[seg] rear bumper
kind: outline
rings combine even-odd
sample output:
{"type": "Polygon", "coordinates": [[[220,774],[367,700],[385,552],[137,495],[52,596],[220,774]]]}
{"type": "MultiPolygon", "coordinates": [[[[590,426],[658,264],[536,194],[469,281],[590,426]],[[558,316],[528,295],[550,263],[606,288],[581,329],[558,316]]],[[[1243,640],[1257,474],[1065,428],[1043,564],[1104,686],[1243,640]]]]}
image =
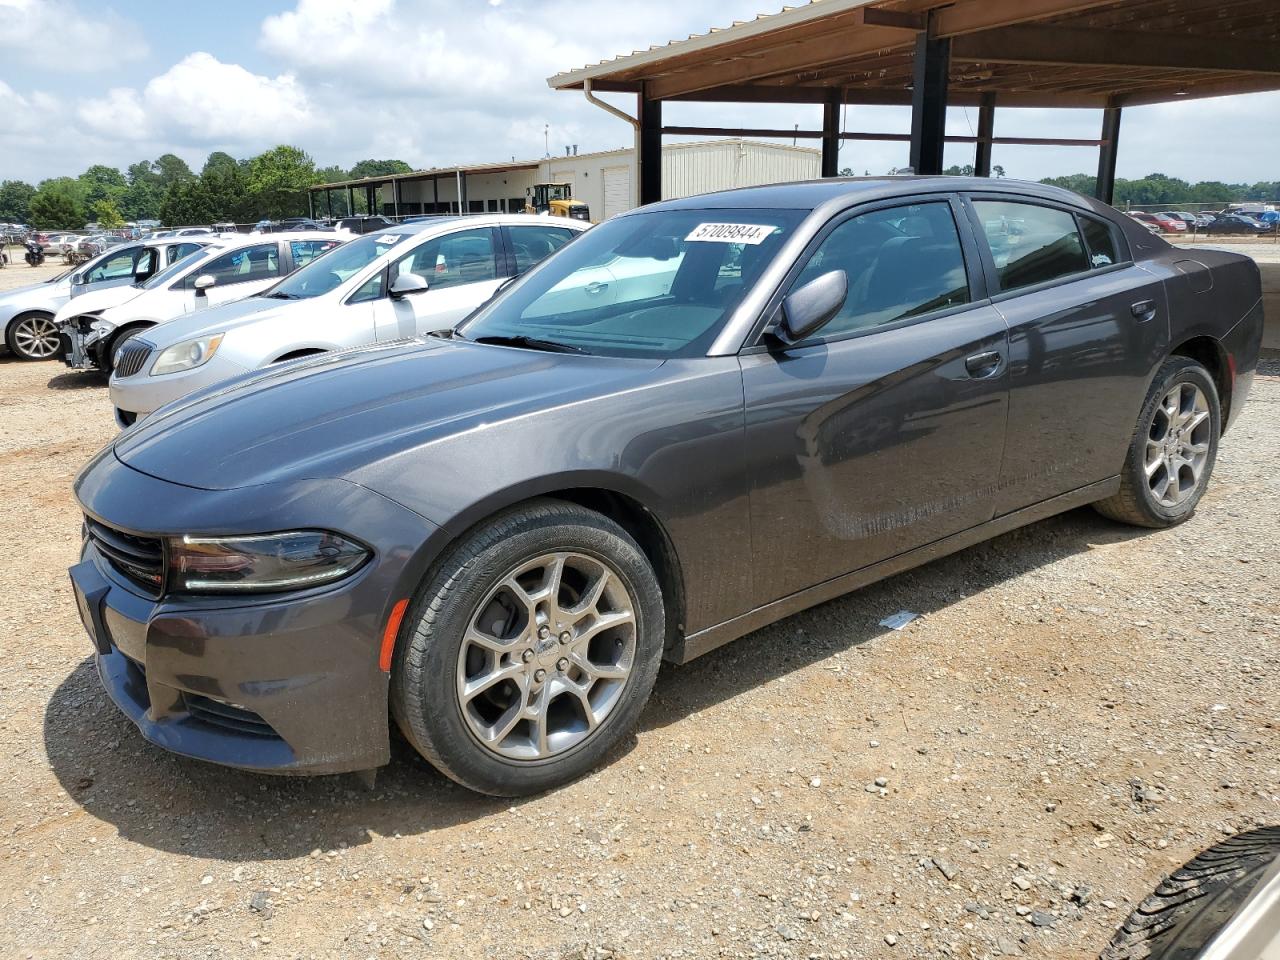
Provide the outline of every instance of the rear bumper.
{"type": "MultiPolygon", "coordinates": [[[[359,572],[331,587],[282,595],[152,598],[126,579],[89,540],[71,578],[105,692],[148,741],[178,754],[241,769],[286,774],[323,774],[374,768],[389,761],[388,674],[378,666],[382,632],[392,606],[412,589],[407,560],[437,528],[410,512],[362,488],[339,481],[310,481],[306,491],[275,491],[269,510],[281,528],[319,527],[322,512],[333,529],[336,518],[360,518],[359,538],[374,548],[374,556],[359,572]]],[[[112,459],[99,468],[113,473],[110,494],[77,489],[87,512],[103,522],[139,533],[138,518],[114,509],[116,501],[137,503],[157,521],[150,531],[174,533],[178,516],[236,515],[232,502],[243,492],[200,491],[168,484],[135,472],[112,459]]]]}

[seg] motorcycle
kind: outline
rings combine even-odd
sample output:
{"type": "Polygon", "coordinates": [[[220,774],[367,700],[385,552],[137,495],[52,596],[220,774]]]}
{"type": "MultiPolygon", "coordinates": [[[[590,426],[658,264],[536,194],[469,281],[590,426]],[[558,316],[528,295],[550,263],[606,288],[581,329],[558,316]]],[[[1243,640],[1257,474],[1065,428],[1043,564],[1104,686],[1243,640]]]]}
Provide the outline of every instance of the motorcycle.
{"type": "Polygon", "coordinates": [[[26,249],[26,253],[24,258],[29,265],[33,267],[41,266],[45,259],[44,246],[33,241],[29,241],[25,243],[26,249]]]}

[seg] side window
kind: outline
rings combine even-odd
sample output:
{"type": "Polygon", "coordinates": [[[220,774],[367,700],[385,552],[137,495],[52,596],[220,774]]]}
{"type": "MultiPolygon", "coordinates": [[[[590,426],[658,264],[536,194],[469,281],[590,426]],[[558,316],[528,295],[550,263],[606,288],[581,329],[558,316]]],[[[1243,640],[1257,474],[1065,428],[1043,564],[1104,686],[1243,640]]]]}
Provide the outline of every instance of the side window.
{"type": "Polygon", "coordinates": [[[188,288],[194,288],[194,282],[197,276],[210,275],[216,278],[218,285],[223,286],[280,276],[278,244],[272,242],[229,252],[212,260],[204,267],[188,277],[185,284],[188,288]]]}
{"type": "Polygon", "coordinates": [[[112,255],[94,267],[88,274],[87,281],[91,283],[123,278],[134,274],[139,250],[133,248],[112,255]]]}
{"type": "Polygon", "coordinates": [[[1127,259],[1122,253],[1115,229],[1110,225],[1091,217],[1083,216],[1080,219],[1089,254],[1091,268],[1100,269],[1122,262],[1127,259]]]}
{"type": "Polygon", "coordinates": [[[567,228],[536,225],[534,226],[512,226],[507,228],[515,258],[516,273],[521,274],[546,257],[557,250],[572,238],[573,232],[567,228]]]}
{"type": "Polygon", "coordinates": [[[166,265],[170,265],[202,248],[202,245],[189,242],[185,242],[172,245],[168,251],[166,265]]]}
{"type": "Polygon", "coordinates": [[[384,278],[386,274],[386,270],[380,270],[350,296],[346,302],[352,304],[367,302],[379,299],[383,294],[384,278]]]}
{"type": "Polygon", "coordinates": [[[393,264],[391,274],[393,278],[403,273],[413,273],[423,277],[431,289],[436,289],[496,279],[497,275],[492,229],[480,228],[455,232],[433,239],[411,251],[393,264]]]}
{"type": "Polygon", "coordinates": [[[304,266],[320,254],[337,245],[337,241],[321,240],[296,240],[290,242],[291,254],[295,269],[304,266]]]}
{"type": "Polygon", "coordinates": [[[868,329],[970,302],[969,285],[960,238],[949,203],[930,202],[908,206],[886,209],[856,216],[838,226],[824,239],[792,286],[793,290],[832,270],[844,270],[848,281],[849,295],[840,313],[818,333],[817,339],[827,339],[855,331],[868,329]]]}
{"type": "Polygon", "coordinates": [[[1019,202],[975,200],[973,204],[996,265],[1002,290],[1007,291],[1055,280],[1089,270],[1089,260],[1073,214],[1062,210],[1019,202]]]}

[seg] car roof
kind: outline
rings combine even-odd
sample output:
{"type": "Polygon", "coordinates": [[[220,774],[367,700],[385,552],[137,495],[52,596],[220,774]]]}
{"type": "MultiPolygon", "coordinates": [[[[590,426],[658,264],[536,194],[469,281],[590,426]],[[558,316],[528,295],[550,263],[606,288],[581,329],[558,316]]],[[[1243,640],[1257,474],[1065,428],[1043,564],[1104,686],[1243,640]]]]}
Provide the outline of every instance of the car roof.
{"type": "Polygon", "coordinates": [[[535,225],[547,223],[557,226],[565,226],[577,230],[584,230],[592,225],[581,221],[563,217],[543,216],[533,216],[526,214],[477,214],[444,216],[408,224],[398,224],[379,231],[370,231],[384,234],[405,236],[431,232],[443,227],[452,227],[459,224],[478,227],[502,225],[535,225]]]}
{"type": "Polygon", "coordinates": [[[1026,181],[977,177],[927,176],[888,176],[884,177],[835,178],[748,187],[664,201],[630,211],[622,216],[660,210],[738,208],[815,210],[827,206],[837,207],[872,201],[926,193],[955,192],[1009,193],[1089,207],[1089,202],[1078,194],[1058,187],[1026,181]]]}

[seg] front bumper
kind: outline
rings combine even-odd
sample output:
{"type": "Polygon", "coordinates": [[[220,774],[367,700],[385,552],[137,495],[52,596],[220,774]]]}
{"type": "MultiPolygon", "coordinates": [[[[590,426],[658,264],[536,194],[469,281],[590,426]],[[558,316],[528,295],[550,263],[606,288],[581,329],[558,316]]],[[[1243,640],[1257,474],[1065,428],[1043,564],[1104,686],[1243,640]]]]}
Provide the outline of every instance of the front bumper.
{"type": "Polygon", "coordinates": [[[374,548],[374,556],[359,572],[331,587],[282,595],[152,598],[129,580],[88,540],[80,563],[69,571],[82,618],[94,645],[98,672],[106,692],[148,741],[178,754],[248,770],[292,774],[334,773],[374,768],[389,761],[388,674],[379,669],[380,637],[395,600],[407,596],[420,573],[409,569],[409,561],[438,529],[413,513],[361,487],[338,480],[308,481],[290,490],[205,491],[174,485],[131,470],[108,452],[89,467],[76,485],[85,512],[100,522],[134,534],[175,533],[182,525],[199,534],[196,516],[242,516],[248,525],[266,530],[261,513],[270,514],[270,529],[339,526],[344,519],[359,518],[361,532],[346,530],[374,548]]]}
{"type": "Polygon", "coordinates": [[[59,332],[63,350],[62,357],[69,368],[79,370],[98,370],[105,369],[101,352],[103,344],[100,334],[96,328],[96,317],[90,316],[73,318],[60,326],[59,332]]]}
{"type": "Polygon", "coordinates": [[[108,388],[118,425],[124,427],[150,414],[165,404],[183,397],[195,391],[245,373],[249,369],[216,354],[205,364],[190,370],[154,377],[149,375],[149,369],[159,352],[157,347],[142,370],[129,377],[112,377],[108,388]]]}

